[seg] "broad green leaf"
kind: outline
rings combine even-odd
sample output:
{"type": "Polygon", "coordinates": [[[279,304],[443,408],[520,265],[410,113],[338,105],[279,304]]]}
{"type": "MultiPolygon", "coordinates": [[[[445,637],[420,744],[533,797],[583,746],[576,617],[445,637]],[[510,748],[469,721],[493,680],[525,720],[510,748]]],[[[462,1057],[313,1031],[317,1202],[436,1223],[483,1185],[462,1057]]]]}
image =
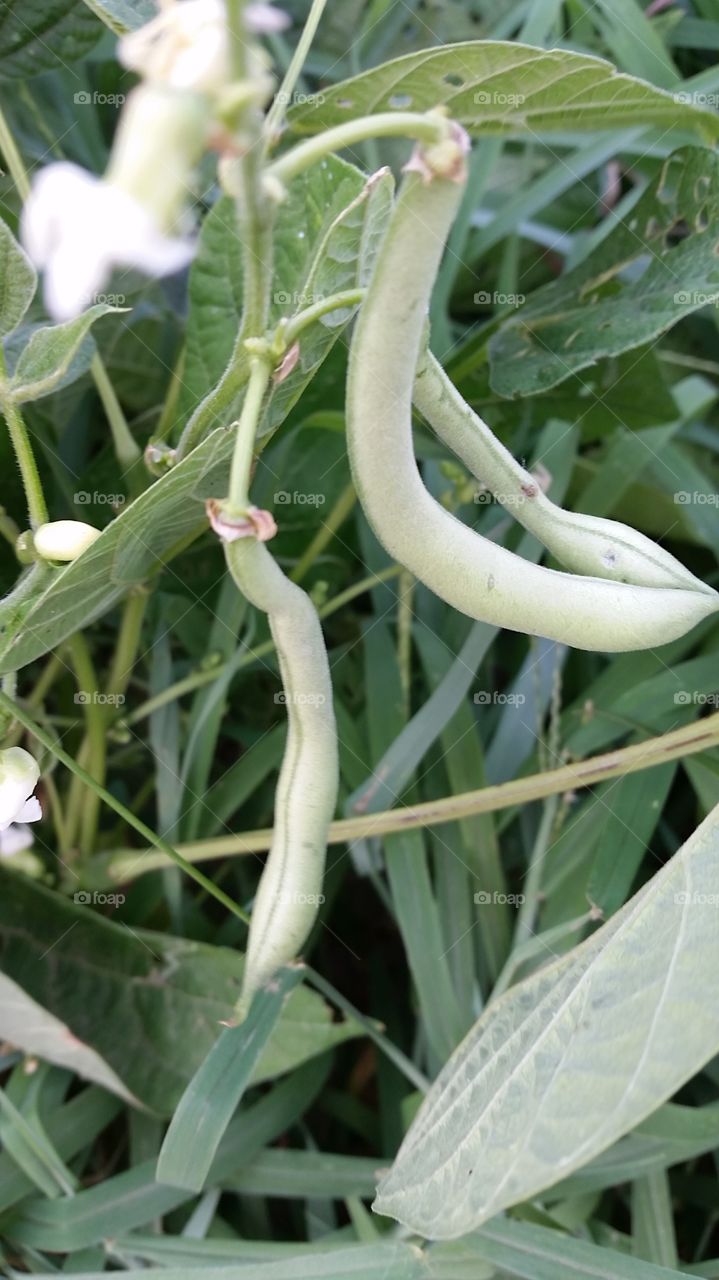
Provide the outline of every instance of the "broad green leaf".
{"type": "MultiPolygon", "coordinates": [[[[243,1263],[241,1267],[236,1264],[212,1266],[212,1280],[283,1280],[348,1280],[353,1277],[357,1280],[423,1280],[427,1275],[424,1255],[418,1247],[410,1244],[388,1242],[375,1245],[357,1245],[341,1246],[331,1251],[299,1253],[281,1260],[243,1263]]],[[[143,1269],[143,1276],[148,1280],[206,1280],[208,1267],[201,1264],[143,1269]]],[[[106,1280],[107,1272],[74,1271],[69,1267],[62,1271],[67,1280],[106,1280]]],[[[51,1280],[57,1273],[36,1272],[37,1280],[51,1280]]]]}
{"type": "MultiPolygon", "coordinates": [[[[420,1262],[419,1255],[408,1246],[387,1240],[379,1244],[359,1244],[346,1246],[333,1239],[319,1239],[308,1243],[291,1241],[206,1238],[198,1241],[187,1237],[133,1235],[116,1240],[119,1253],[166,1266],[218,1266],[224,1263],[242,1264],[242,1280],[254,1273],[243,1270],[251,1263],[257,1264],[283,1261],[287,1266],[301,1267],[299,1274],[305,1274],[304,1266],[324,1255],[330,1255],[336,1267],[347,1265],[352,1261],[369,1268],[367,1274],[375,1276],[374,1267],[384,1264],[387,1270],[377,1273],[379,1280],[393,1280],[398,1275],[405,1275],[400,1264],[414,1258],[415,1264],[420,1262]]],[[[481,1272],[471,1280],[484,1280],[481,1272]]],[[[426,1272],[422,1269],[418,1274],[425,1278],[426,1272]]]]}
{"type": "MultiPolygon", "coordinates": [[[[187,1190],[158,1183],[155,1178],[156,1160],[151,1159],[82,1190],[73,1197],[50,1202],[34,1199],[26,1203],[14,1217],[11,1232],[13,1240],[53,1252],[68,1252],[101,1242],[150,1223],[194,1197],[187,1190]]],[[[325,1083],[329,1064],[326,1060],[303,1066],[281,1081],[250,1107],[242,1109],[229,1126],[213,1164],[209,1181],[211,1185],[224,1184],[254,1160],[265,1146],[293,1126],[313,1102],[325,1083]]]]}
{"type": "Polygon", "coordinates": [[[152,0],[83,0],[90,11],[103,21],[115,34],[122,35],[139,27],[156,15],[157,9],[152,0]]]}
{"type": "MultiPolygon", "coordinates": [[[[0,964],[4,996],[0,1018],[0,1036],[28,1052],[37,1053],[163,1115],[168,1114],[217,1039],[222,1019],[229,1017],[240,990],[243,961],[237,952],[158,934],[134,932],[21,877],[0,869],[0,964]]],[[[316,994],[302,987],[293,993],[252,1078],[269,1079],[357,1033],[349,1024],[333,1023],[330,1010],[316,994]]]]}
{"type": "MultiPolygon", "coordinates": [[[[10,393],[17,404],[36,400],[56,390],[65,380],[94,322],[104,315],[121,310],[104,303],[95,305],[75,319],[57,326],[44,326],[34,331],[28,343],[17,360],[9,386],[10,393]]],[[[89,363],[87,358],[77,373],[83,372],[89,363]]]]}
{"type": "Polygon", "coordinates": [[[430,1238],[452,1238],[472,1230],[508,1206],[531,1197],[582,1166],[650,1114],[719,1051],[719,994],[714,983],[697,983],[696,955],[710,974],[719,962],[719,921],[717,883],[719,864],[719,811],[715,810],[666,866],[625,907],[578,949],[510,990],[486,1011],[444,1068],[424,1102],[388,1176],[381,1181],[375,1208],[430,1238]]]}
{"type": "Polygon", "coordinates": [[[490,1225],[465,1244],[475,1249],[478,1258],[501,1268],[503,1273],[528,1280],[689,1280],[689,1272],[674,1270],[625,1255],[618,1250],[603,1248],[588,1240],[573,1239],[566,1233],[508,1219],[490,1225]]]}
{"type": "MultiPolygon", "coordinates": [[[[365,284],[389,210],[393,183],[388,174],[368,187],[365,176],[357,169],[331,156],[292,183],[287,199],[279,208],[274,235],[275,271],[270,309],[270,325],[289,319],[322,298],[365,284]]],[[[233,200],[226,196],[217,203],[204,222],[190,276],[186,358],[179,412],[180,419],[187,418],[210,389],[219,381],[230,359],[240,322],[243,298],[241,248],[233,200]]],[[[284,380],[274,386],[265,413],[262,434],[281,423],[353,314],[347,308],[329,313],[302,331],[298,364],[284,380]]]]}
{"type": "Polygon", "coordinates": [[[245,1019],[238,1025],[224,1027],[189,1083],[178,1104],[165,1137],[157,1165],[157,1180],[197,1191],[203,1189],[220,1142],[253,1074],[290,994],[301,980],[303,972],[302,966],[280,969],[271,982],[257,992],[245,1019]]]}
{"type": "Polygon", "coordinates": [[[29,78],[48,70],[63,67],[68,70],[96,44],[102,33],[102,27],[80,0],[4,0],[0,13],[0,79],[29,78]]]}
{"type": "Polygon", "coordinates": [[[599,58],[560,49],[546,50],[506,41],[472,41],[410,53],[311,95],[308,102],[292,107],[287,116],[290,127],[301,133],[316,133],[359,116],[395,110],[421,112],[445,104],[453,118],[477,135],[535,133],[551,130],[604,129],[617,126],[655,123],[662,126],[696,127],[711,139],[719,134],[719,119],[712,112],[698,108],[641,80],[619,73],[611,63],[599,58]]]}
{"type": "Polygon", "coordinates": [[[490,341],[491,385],[502,396],[522,396],[544,391],[604,357],[621,354],[656,338],[685,316],[719,299],[719,260],[717,256],[717,234],[719,230],[719,160],[711,151],[689,146],[674,152],[664,163],[657,178],[640,197],[626,218],[616,225],[580,265],[532,295],[526,305],[507,319],[490,341]]]}
{"type": "Polygon", "coordinates": [[[33,266],[5,223],[0,220],[0,337],[10,333],[21,321],[34,295],[37,284],[37,277],[33,266]]]}
{"type": "Polygon", "coordinates": [[[231,432],[219,429],[120,513],[87,551],[69,566],[55,572],[27,610],[20,633],[6,637],[0,660],[0,671],[17,670],[54,647],[79,628],[84,627],[115,604],[129,587],[157,572],[183,540],[207,527],[203,499],[226,493],[233,439],[231,432]]]}

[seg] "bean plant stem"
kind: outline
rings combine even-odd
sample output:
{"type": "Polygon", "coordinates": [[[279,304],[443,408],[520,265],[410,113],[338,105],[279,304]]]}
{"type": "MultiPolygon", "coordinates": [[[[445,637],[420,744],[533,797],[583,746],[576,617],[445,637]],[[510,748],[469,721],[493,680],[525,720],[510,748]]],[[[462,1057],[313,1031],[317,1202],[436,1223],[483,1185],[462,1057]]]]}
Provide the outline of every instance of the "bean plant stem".
{"type": "MultiPolygon", "coordinates": [[[[67,648],[75,673],[78,693],[82,702],[86,727],[86,738],[78,754],[88,762],[88,775],[96,785],[104,783],[106,755],[105,719],[103,705],[96,700],[99,689],[97,676],[87,643],[83,635],[79,631],[67,643],[67,648]]],[[[96,827],[96,802],[93,795],[86,795],[83,780],[76,775],[73,779],[69,793],[66,813],[68,837],[71,843],[77,841],[81,855],[85,858],[92,852],[96,827]]]]}
{"type": "Polygon", "coordinates": [[[254,452],[255,439],[264,396],[270,377],[270,366],[266,360],[253,357],[250,367],[250,376],[240,418],[238,422],[230,473],[228,497],[228,512],[240,512],[250,504],[249,490],[254,452]]]}
{"type": "MultiPolygon", "coordinates": [[[[26,499],[31,528],[35,529],[48,521],[48,513],[40,477],[26,424],[20,411],[9,394],[0,393],[0,405],[7,424],[11,441],[20,472],[26,499]]],[[[6,382],[6,368],[4,355],[0,350],[0,371],[3,381],[6,382]]]]}
{"type": "Polygon", "coordinates": [[[274,138],[280,132],[288,105],[290,101],[328,0],[313,0],[304,27],[282,81],[265,120],[265,130],[267,145],[271,146],[274,138]]]}
{"type": "MultiPolygon", "coordinates": [[[[334,821],[329,828],[328,843],[340,844],[370,837],[443,824],[479,814],[511,809],[556,794],[561,794],[617,777],[654,767],[661,763],[715,747],[719,742],[719,713],[659,736],[555,769],[472,791],[373,814],[334,821]]],[[[193,862],[260,852],[269,848],[273,836],[270,828],[181,845],[183,855],[193,862]]],[[[164,858],[146,852],[140,864],[135,850],[117,850],[96,867],[100,878],[97,886],[116,883],[132,874],[166,865],[164,858]]]]}
{"type": "Polygon", "coordinates": [[[268,167],[268,175],[286,184],[302,172],[328,155],[351,147],[370,138],[402,137],[431,144],[441,140],[446,130],[446,123],[442,118],[431,115],[398,111],[357,118],[329,129],[296,145],[276,160],[268,167]]]}
{"type": "Polygon", "coordinates": [[[354,487],[350,481],[341,493],[326,521],[322,521],[319,529],[301,557],[290,575],[291,580],[298,583],[304,578],[311,567],[332,540],[336,532],[353,510],[357,500],[354,487]]]}

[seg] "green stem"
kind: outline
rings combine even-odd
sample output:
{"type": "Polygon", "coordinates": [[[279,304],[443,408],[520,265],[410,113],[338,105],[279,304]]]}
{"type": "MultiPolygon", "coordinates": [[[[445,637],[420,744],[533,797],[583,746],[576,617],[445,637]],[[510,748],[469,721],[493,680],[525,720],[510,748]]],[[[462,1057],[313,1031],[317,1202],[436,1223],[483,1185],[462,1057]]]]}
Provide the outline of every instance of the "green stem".
{"type": "Polygon", "coordinates": [[[280,132],[288,104],[291,99],[328,0],[312,0],[312,4],[301,35],[274,100],[265,120],[265,131],[267,138],[267,145],[271,146],[273,140],[280,132]]]}
{"type": "MultiPolygon", "coordinates": [[[[87,642],[79,631],[66,643],[76,677],[78,693],[83,696],[83,705],[86,728],[86,738],[81,749],[83,757],[89,761],[88,776],[99,786],[104,782],[106,757],[105,708],[97,699],[99,687],[96,673],[87,642]]],[[[67,806],[67,826],[70,842],[77,840],[81,855],[85,858],[93,851],[99,802],[97,792],[93,789],[87,795],[81,779],[76,776],[71,786],[67,806]]]]}
{"type": "Polygon", "coordinates": [[[415,1088],[425,1094],[429,1089],[431,1083],[415,1066],[398,1047],[385,1036],[374,1021],[359,1012],[334,986],[308,965],[306,971],[306,980],[348,1017],[359,1024],[367,1035],[415,1088]]]}
{"type": "Polygon", "coordinates": [[[142,453],[130,430],[123,411],[101,358],[96,353],[91,363],[91,372],[110,427],[115,452],[118,462],[124,471],[128,472],[131,485],[134,478],[132,472],[142,458],[142,453]]]}
{"type": "MultiPolygon", "coordinates": [[[[222,676],[228,665],[223,664],[194,672],[144,702],[122,721],[129,727],[141,721],[163,706],[182,697],[186,694],[213,682],[222,676]]],[[[377,584],[397,576],[402,571],[399,565],[392,565],[377,573],[370,575],[338,595],[318,609],[319,618],[323,619],[342,608],[377,584]]],[[[268,639],[246,654],[236,666],[236,672],[272,653],[275,647],[273,639],[268,639]]]]}
{"type": "Polygon", "coordinates": [[[539,826],[530,857],[528,870],[523,883],[524,899],[520,906],[517,918],[513,948],[518,947],[529,940],[535,931],[535,923],[539,905],[543,864],[547,854],[553,830],[559,802],[559,798],[555,793],[545,801],[539,826]]]}
{"type": "Polygon", "coordinates": [[[354,485],[350,482],[342,492],[326,521],[322,522],[321,526],[299,560],[290,576],[291,580],[298,583],[303,579],[310,568],[332,540],[337,530],[352,511],[357,501],[354,485]]]}
{"type": "MultiPolygon", "coordinates": [[[[337,820],[330,825],[328,843],[337,844],[457,821],[474,815],[516,808],[535,801],[657,766],[663,762],[713,748],[719,743],[719,712],[701,720],[654,738],[558,768],[473,791],[363,816],[337,820]]],[[[203,861],[223,857],[258,853],[271,847],[272,829],[264,829],[181,845],[188,860],[203,861]]],[[[135,850],[118,850],[107,856],[97,868],[99,878],[96,887],[116,883],[130,876],[138,857],[135,850]]],[[[146,852],[142,867],[143,872],[166,865],[164,858],[146,852]]]]}
{"type": "Polygon", "coordinates": [[[106,687],[106,694],[124,696],[136,660],[141,634],[142,625],[149,597],[147,591],[142,588],[131,590],[125,601],[121,624],[106,687]]]}
{"type": "Polygon", "coordinates": [[[276,160],[267,171],[268,175],[286,184],[303,171],[328,155],[351,147],[369,138],[385,137],[403,137],[430,144],[439,142],[446,133],[447,123],[442,117],[408,112],[393,112],[358,118],[329,129],[298,144],[276,160]]]}
{"type": "Polygon", "coordinates": [[[23,202],[27,199],[30,191],[30,182],[21,156],[11,132],[6,117],[0,107],[0,150],[4,156],[7,169],[13,180],[20,197],[23,202]]]}
{"type": "Polygon", "coordinates": [[[26,424],[19,409],[13,400],[7,388],[7,368],[3,351],[0,348],[0,405],[7,424],[11,441],[22,479],[31,526],[34,530],[48,521],[48,513],[38,469],[26,424]]]}
{"type": "Polygon", "coordinates": [[[353,307],[361,303],[366,293],[366,288],[358,287],[342,291],[319,300],[306,308],[290,319],[282,331],[282,335],[286,348],[289,348],[307,326],[331,312],[343,308],[353,307]]]}
{"type": "MultiPolygon", "coordinates": [[[[167,842],[153,831],[109,792],[101,786],[67,753],[17,704],[0,691],[0,708],[8,712],[21,722],[27,731],[89,788],[95,791],[104,802],[151,845],[163,854],[164,858],[177,865],[187,874],[243,922],[248,923],[248,915],[207,877],[185,859],[167,842]]],[[[143,854],[138,850],[137,859],[142,860],[143,854]]]]}
{"type": "Polygon", "coordinates": [[[270,378],[270,366],[266,360],[254,356],[250,365],[250,376],[240,418],[238,422],[230,473],[228,495],[226,508],[229,514],[240,514],[250,503],[249,492],[255,441],[263,400],[270,378]]]}
{"type": "Polygon", "coordinates": [[[0,536],[4,537],[9,544],[14,548],[21,531],[13,519],[8,514],[4,508],[0,507],[0,536]]]}

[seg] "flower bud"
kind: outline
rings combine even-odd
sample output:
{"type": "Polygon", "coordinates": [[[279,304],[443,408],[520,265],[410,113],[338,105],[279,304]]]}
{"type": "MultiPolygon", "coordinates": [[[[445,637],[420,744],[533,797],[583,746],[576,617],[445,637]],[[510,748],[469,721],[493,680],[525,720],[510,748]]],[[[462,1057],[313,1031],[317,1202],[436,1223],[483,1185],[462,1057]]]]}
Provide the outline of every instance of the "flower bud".
{"type": "Polygon", "coordinates": [[[61,520],[41,525],[34,534],[34,543],[37,554],[43,559],[61,562],[69,562],[74,560],[96,541],[101,531],[83,522],[71,520],[61,520]]]}

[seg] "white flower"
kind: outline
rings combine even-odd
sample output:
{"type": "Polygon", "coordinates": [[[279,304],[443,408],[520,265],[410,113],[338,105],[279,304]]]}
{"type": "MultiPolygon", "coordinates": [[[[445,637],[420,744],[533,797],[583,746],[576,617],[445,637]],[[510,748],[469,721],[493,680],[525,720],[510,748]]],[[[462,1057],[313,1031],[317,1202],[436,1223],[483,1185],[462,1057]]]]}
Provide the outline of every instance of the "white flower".
{"type": "Polygon", "coordinates": [[[40,771],[36,759],[28,752],[19,746],[0,751],[0,832],[5,832],[16,822],[24,823],[38,821],[43,817],[38,799],[32,794],[37,783],[40,771]]]}
{"type": "MultiPolygon", "coordinates": [[[[213,96],[222,90],[230,81],[230,64],[227,33],[227,20],[224,0],[164,0],[157,16],[137,30],[121,38],[117,47],[118,58],[125,67],[136,72],[149,81],[182,90],[188,90],[213,96]]],[[[279,32],[288,25],[289,20],[285,14],[266,3],[250,3],[243,14],[248,32],[257,33],[279,32]]]]}
{"type": "Polygon", "coordinates": [[[48,311],[58,321],[68,320],[81,313],[99,293],[114,267],[134,268],[155,276],[172,273],[188,263],[192,255],[192,246],[186,241],[165,236],[150,213],[139,201],[116,186],[95,177],[74,164],[62,162],[44,168],[35,181],[22,215],[21,232],[23,243],[30,257],[45,273],[45,299],[48,311]]]}
{"type": "Polygon", "coordinates": [[[35,550],[42,558],[53,561],[68,562],[73,561],[99,537],[101,531],[84,522],[71,520],[62,520],[43,524],[34,532],[33,539],[35,550]]]}
{"type": "Polygon", "coordinates": [[[225,86],[229,78],[229,65],[226,14],[223,0],[171,0],[153,20],[120,39],[117,48],[118,59],[124,66],[151,81],[179,89],[211,94],[225,86]]]}
{"type": "Polygon", "coordinates": [[[30,848],[34,841],[33,833],[26,824],[12,824],[5,829],[0,831],[0,857],[11,857],[30,848]]]}

